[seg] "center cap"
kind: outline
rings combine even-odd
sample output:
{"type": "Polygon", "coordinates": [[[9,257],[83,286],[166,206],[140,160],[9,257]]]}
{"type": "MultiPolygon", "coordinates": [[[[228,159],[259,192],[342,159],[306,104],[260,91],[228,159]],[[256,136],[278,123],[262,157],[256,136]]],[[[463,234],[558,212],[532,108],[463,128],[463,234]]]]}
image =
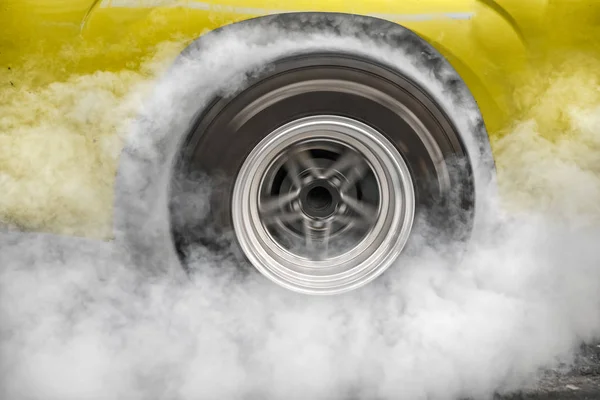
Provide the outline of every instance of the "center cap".
{"type": "Polygon", "coordinates": [[[339,190],[327,180],[323,179],[319,179],[311,182],[303,188],[300,194],[300,201],[303,212],[309,217],[317,219],[323,219],[329,217],[334,214],[341,199],[339,190]]]}

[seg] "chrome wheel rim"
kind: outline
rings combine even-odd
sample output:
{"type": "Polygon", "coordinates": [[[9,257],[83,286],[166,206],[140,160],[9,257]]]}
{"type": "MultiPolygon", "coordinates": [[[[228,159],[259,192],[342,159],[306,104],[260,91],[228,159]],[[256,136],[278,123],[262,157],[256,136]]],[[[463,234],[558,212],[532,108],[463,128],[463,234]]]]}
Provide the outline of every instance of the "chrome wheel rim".
{"type": "Polygon", "coordinates": [[[241,249],[254,267],[269,279],[286,288],[306,294],[335,294],[355,289],[366,284],[384,272],[403,250],[410,236],[415,212],[415,195],[409,169],[400,154],[389,140],[376,130],[365,124],[349,118],[325,115],[304,118],[293,121],[272,132],[256,145],[244,162],[235,181],[231,205],[234,230],[241,249]]]}

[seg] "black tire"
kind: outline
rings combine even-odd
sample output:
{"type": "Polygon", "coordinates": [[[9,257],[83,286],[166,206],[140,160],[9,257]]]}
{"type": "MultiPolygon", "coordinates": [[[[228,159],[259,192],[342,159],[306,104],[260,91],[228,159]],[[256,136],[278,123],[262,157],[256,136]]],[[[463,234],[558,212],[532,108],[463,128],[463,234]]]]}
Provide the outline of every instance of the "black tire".
{"type": "MultiPolygon", "coordinates": [[[[493,176],[493,164],[487,135],[477,106],[461,79],[442,56],[413,32],[386,21],[349,15],[316,13],[312,14],[289,14],[259,18],[228,26],[199,38],[183,53],[158,88],[122,155],[117,182],[115,217],[117,236],[139,262],[151,271],[173,270],[170,264],[189,266],[189,248],[199,245],[211,247],[219,254],[238,253],[233,240],[230,201],[236,175],[249,152],[270,132],[294,119],[319,114],[337,115],[356,119],[383,133],[396,147],[408,164],[415,187],[417,221],[406,252],[418,251],[423,238],[429,242],[466,242],[485,214],[489,185],[493,176]],[[424,124],[441,152],[446,175],[442,180],[436,164],[422,137],[382,101],[369,96],[330,89],[308,91],[280,97],[266,108],[252,109],[249,105],[262,96],[284,86],[316,79],[334,79],[368,86],[401,102],[424,124]],[[240,49],[244,45],[259,46],[249,53],[257,56],[255,61],[242,60],[250,65],[224,73],[210,56],[233,39],[240,49]],[[286,40],[287,35],[293,35],[296,46],[292,51],[272,51],[273,45],[286,40]],[[213,72],[223,74],[218,81],[205,70],[212,63],[213,72]],[[170,112],[164,113],[165,103],[171,106],[170,112]],[[201,72],[207,75],[189,79],[201,72]]],[[[226,60],[221,66],[238,66],[237,60],[226,60]]]]}

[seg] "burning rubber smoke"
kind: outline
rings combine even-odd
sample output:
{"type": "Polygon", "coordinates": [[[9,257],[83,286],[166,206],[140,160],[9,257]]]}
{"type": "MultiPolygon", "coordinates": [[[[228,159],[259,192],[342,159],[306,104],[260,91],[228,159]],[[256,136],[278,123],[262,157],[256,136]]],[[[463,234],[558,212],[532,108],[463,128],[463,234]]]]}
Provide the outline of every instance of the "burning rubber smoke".
{"type": "MultiPolygon", "coordinates": [[[[522,114],[509,131],[492,139],[503,203],[487,228],[493,235],[474,238],[472,249],[459,265],[451,265],[433,250],[395,266],[373,284],[344,296],[316,298],[289,293],[258,276],[242,280],[223,266],[236,262],[206,249],[198,249],[198,273],[191,282],[149,276],[128,262],[128,254],[103,241],[41,234],[24,234],[8,228],[0,237],[0,398],[5,399],[324,399],[368,398],[385,399],[432,399],[483,398],[532,386],[543,370],[569,364],[579,344],[600,338],[600,85],[597,60],[583,55],[521,87],[522,114]]],[[[11,226],[99,238],[109,237],[113,178],[122,141],[157,76],[181,46],[166,42],[136,73],[129,70],[74,75],[60,81],[33,85],[27,72],[14,69],[13,85],[0,91],[0,214],[11,226]]],[[[229,48],[205,56],[218,61],[232,54],[229,48]]]]}

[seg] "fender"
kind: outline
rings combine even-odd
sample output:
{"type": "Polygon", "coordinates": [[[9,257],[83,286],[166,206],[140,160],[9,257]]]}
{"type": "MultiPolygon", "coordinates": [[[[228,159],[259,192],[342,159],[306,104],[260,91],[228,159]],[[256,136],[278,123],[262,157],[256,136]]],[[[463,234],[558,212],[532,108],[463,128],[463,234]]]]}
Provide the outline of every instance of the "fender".
{"type": "MultiPolygon", "coordinates": [[[[380,0],[366,2],[357,0],[350,1],[330,0],[316,2],[308,0],[281,1],[277,0],[220,0],[214,1],[180,0],[96,0],[82,22],[81,32],[86,39],[110,43],[128,38],[146,49],[161,41],[177,38],[186,38],[186,44],[206,32],[235,22],[259,16],[289,12],[320,11],[352,13],[376,17],[400,24],[414,31],[440,51],[450,62],[465,81],[478,103],[489,132],[496,132],[505,125],[512,110],[510,95],[513,91],[508,77],[512,73],[523,69],[527,61],[527,39],[539,25],[535,20],[545,5],[546,0],[534,0],[524,5],[513,0],[505,0],[506,6],[491,0],[456,0],[452,1],[434,0],[406,0],[401,2],[380,0]]],[[[123,63],[123,60],[111,60],[111,64],[123,63]]]]}

